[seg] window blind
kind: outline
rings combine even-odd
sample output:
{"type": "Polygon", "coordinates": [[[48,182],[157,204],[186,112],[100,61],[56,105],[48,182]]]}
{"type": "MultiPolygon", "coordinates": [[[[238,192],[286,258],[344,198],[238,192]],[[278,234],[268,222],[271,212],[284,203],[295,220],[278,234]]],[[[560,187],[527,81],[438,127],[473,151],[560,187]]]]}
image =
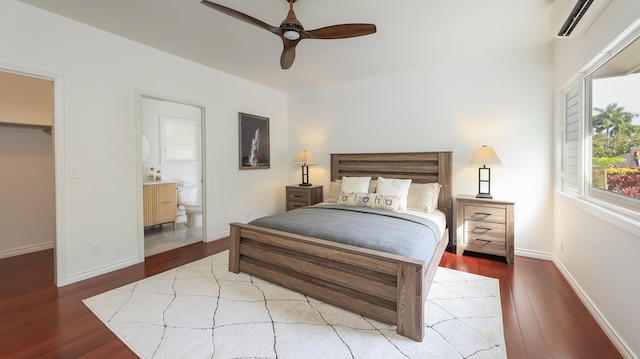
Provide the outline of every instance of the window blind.
{"type": "Polygon", "coordinates": [[[163,162],[168,161],[199,161],[199,141],[200,129],[199,122],[186,119],[172,118],[162,117],[163,140],[162,147],[163,162]]]}
{"type": "Polygon", "coordinates": [[[580,170],[579,166],[580,156],[580,108],[581,110],[580,90],[579,86],[576,86],[565,93],[565,102],[566,106],[565,111],[564,138],[564,164],[563,168],[564,190],[579,193],[579,180],[580,170]]]}

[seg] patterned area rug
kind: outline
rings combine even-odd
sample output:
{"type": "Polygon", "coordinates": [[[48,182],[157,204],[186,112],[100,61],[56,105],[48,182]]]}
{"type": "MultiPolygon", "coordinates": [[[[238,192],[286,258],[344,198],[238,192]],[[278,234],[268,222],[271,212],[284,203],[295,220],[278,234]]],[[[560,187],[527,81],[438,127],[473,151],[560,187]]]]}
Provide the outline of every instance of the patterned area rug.
{"type": "Polygon", "coordinates": [[[85,305],[134,352],[141,358],[412,358],[506,358],[499,292],[499,282],[494,279],[439,267],[429,294],[425,310],[426,337],[421,343],[396,335],[395,327],[372,320],[242,273],[237,275],[228,271],[228,251],[215,255],[84,300],[85,305]]]}

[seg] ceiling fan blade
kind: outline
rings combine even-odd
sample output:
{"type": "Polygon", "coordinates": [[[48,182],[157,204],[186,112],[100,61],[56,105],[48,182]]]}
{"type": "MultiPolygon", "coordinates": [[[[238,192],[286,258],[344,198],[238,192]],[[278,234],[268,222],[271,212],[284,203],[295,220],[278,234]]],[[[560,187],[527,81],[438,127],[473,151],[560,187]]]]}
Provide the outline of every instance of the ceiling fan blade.
{"type": "Polygon", "coordinates": [[[266,30],[275,34],[279,36],[279,28],[270,25],[264,22],[245,14],[230,8],[204,0],[202,0],[201,3],[202,4],[213,9],[237,19],[253,25],[266,30]]]}
{"type": "Polygon", "coordinates": [[[288,69],[292,66],[295,58],[295,48],[300,39],[292,41],[287,39],[283,38],[284,49],[283,50],[280,61],[281,67],[283,70],[288,69]]]}
{"type": "Polygon", "coordinates": [[[336,25],[330,26],[308,31],[305,31],[306,38],[315,39],[336,39],[356,37],[372,34],[376,32],[376,26],[373,24],[342,24],[340,25],[336,25]]]}

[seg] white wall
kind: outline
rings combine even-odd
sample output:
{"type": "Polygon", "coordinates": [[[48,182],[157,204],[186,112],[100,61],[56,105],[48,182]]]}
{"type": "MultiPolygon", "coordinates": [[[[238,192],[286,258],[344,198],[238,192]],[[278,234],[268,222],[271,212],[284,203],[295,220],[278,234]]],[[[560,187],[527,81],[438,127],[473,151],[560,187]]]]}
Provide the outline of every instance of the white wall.
{"type": "MultiPolygon", "coordinates": [[[[310,183],[328,185],[330,174],[329,154],[347,152],[378,152],[453,151],[454,158],[453,179],[454,194],[477,194],[477,166],[469,163],[475,149],[484,144],[493,146],[502,161],[502,165],[492,167],[492,193],[495,198],[515,201],[515,245],[517,250],[532,253],[553,251],[551,219],[552,177],[552,116],[551,47],[546,46],[499,54],[484,58],[465,59],[453,58],[440,65],[317,89],[290,95],[289,110],[289,159],[293,159],[297,151],[307,149],[313,153],[318,165],[310,167],[310,183]]],[[[299,166],[290,163],[289,183],[299,181],[299,166]]]]}
{"type": "MultiPolygon", "coordinates": [[[[556,257],[578,286],[579,292],[590,304],[598,319],[604,323],[609,334],[616,334],[619,341],[614,341],[627,357],[640,357],[640,341],[638,335],[640,324],[636,318],[640,318],[640,308],[637,304],[637,300],[640,296],[640,282],[637,277],[640,272],[640,262],[636,259],[640,251],[640,228],[632,231],[611,223],[603,213],[589,211],[575,202],[561,195],[556,195],[554,217],[555,228],[554,245],[556,257]]],[[[612,41],[633,22],[640,17],[640,3],[636,0],[613,0],[588,31],[581,37],[557,41],[554,50],[554,68],[556,85],[560,85],[612,41]]]]}
{"type": "Polygon", "coordinates": [[[171,98],[183,99],[204,105],[206,114],[206,201],[210,206],[205,219],[208,239],[223,237],[228,231],[228,223],[275,212],[284,208],[284,185],[288,163],[286,95],[282,93],[179,58],[12,0],[0,0],[0,64],[56,74],[65,82],[62,91],[64,109],[54,123],[61,132],[57,134],[64,143],[55,143],[57,194],[64,197],[55,199],[64,209],[57,217],[58,239],[58,284],[64,284],[86,278],[140,261],[143,255],[137,241],[141,229],[141,172],[138,159],[139,131],[136,126],[136,91],[148,91],[171,98]],[[269,117],[271,137],[271,170],[238,171],[237,115],[239,111],[269,117]],[[68,178],[69,166],[78,166],[80,178],[68,178]],[[90,249],[93,242],[101,246],[101,254],[92,257],[90,249]]]}
{"type": "Polygon", "coordinates": [[[0,211],[0,258],[7,257],[52,248],[55,241],[55,218],[54,171],[52,135],[43,133],[41,129],[10,127],[0,124],[0,196],[1,200],[0,211]]]}

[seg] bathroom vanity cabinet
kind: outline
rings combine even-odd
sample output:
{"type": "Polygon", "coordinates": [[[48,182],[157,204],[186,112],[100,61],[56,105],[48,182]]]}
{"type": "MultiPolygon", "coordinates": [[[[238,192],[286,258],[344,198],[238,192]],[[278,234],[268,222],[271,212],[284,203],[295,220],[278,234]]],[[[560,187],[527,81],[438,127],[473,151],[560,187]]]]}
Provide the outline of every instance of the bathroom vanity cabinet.
{"type": "Polygon", "coordinates": [[[176,211],[177,205],[176,190],[177,186],[176,183],[144,183],[143,188],[144,216],[144,226],[150,226],[159,224],[172,223],[174,230],[176,227],[176,211]]]}

